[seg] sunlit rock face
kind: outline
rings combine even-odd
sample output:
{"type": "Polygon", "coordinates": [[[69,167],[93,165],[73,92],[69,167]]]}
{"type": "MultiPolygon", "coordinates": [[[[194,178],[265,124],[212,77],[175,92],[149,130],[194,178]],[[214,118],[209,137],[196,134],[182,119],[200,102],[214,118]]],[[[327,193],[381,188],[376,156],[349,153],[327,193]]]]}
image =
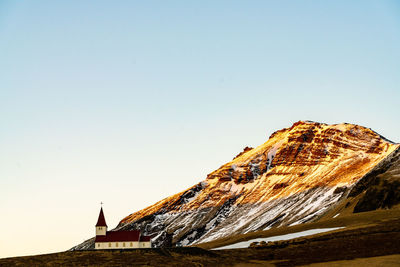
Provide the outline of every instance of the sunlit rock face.
{"type": "Polygon", "coordinates": [[[300,120],[291,127],[280,130],[272,134],[267,142],[255,148],[247,148],[230,162],[209,174],[205,180],[182,192],[167,198],[149,207],[125,217],[116,229],[142,229],[146,235],[152,235],[153,246],[168,246],[173,245],[184,246],[209,241],[242,233],[267,229],[273,226],[292,225],[314,220],[329,210],[341,199],[346,197],[351,187],[378,164],[399,147],[368,128],[350,124],[330,125],[300,120]]]}

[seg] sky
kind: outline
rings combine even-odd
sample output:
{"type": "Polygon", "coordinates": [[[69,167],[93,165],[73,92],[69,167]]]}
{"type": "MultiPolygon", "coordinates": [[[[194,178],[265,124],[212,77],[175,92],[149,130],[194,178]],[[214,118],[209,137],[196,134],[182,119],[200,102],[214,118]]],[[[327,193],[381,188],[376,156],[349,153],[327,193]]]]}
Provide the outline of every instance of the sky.
{"type": "Polygon", "coordinates": [[[257,146],[265,142],[271,133],[301,120],[335,123],[349,122],[371,128],[394,142],[400,142],[400,6],[398,1],[105,1],[4,1],[0,2],[0,182],[0,257],[20,256],[64,251],[93,236],[102,200],[108,228],[114,228],[122,218],[172,194],[177,193],[205,179],[206,175],[230,160],[246,146],[257,146]]]}

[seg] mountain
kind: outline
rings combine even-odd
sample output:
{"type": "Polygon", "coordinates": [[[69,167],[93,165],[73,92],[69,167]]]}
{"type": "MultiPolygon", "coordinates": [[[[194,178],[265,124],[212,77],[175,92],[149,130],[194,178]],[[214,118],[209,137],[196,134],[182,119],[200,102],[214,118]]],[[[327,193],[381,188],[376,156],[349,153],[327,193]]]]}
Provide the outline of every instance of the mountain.
{"type": "MultiPolygon", "coordinates": [[[[115,230],[141,229],[146,235],[152,235],[153,246],[158,247],[175,245],[184,246],[208,242],[218,239],[256,231],[266,230],[270,228],[300,224],[317,220],[348,198],[362,194],[355,212],[388,206],[384,199],[373,204],[370,198],[378,191],[386,190],[386,185],[376,181],[376,176],[387,171],[400,156],[400,145],[390,141],[368,128],[347,123],[331,125],[308,121],[299,121],[290,127],[277,131],[271,135],[267,142],[255,148],[246,148],[232,160],[208,175],[206,179],[186,190],[158,202],[151,206],[127,216],[118,225],[115,230]],[[370,189],[374,186],[381,189],[370,189]]],[[[93,238],[71,249],[76,250],[93,248],[93,238]]],[[[398,200],[395,195],[389,204],[398,200]]]]}

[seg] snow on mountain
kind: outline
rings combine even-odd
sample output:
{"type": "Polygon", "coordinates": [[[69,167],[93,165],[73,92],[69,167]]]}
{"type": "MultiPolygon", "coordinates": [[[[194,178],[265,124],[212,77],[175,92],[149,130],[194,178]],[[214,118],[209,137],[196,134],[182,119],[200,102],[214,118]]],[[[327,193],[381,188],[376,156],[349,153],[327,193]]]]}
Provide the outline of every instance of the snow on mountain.
{"type": "MultiPolygon", "coordinates": [[[[267,142],[253,149],[247,148],[230,162],[209,174],[205,180],[186,190],[158,202],[140,211],[133,213],[122,219],[116,229],[140,229],[147,235],[152,235],[153,246],[157,247],[174,245],[184,246],[211,241],[216,239],[259,230],[265,230],[274,226],[293,225],[315,220],[333,207],[340,200],[347,196],[353,186],[364,176],[399,147],[368,128],[351,124],[342,124],[330,125],[307,121],[299,121],[291,127],[280,130],[272,134],[267,142]]],[[[73,249],[91,248],[93,242],[89,240],[73,249]]]]}
{"type": "Polygon", "coordinates": [[[330,228],[314,229],[297,232],[283,235],[269,237],[252,239],[246,241],[240,242],[225,246],[216,248],[212,249],[214,250],[230,249],[243,248],[247,248],[249,247],[251,243],[270,242],[275,241],[288,240],[301,237],[313,235],[337,230],[344,228],[345,227],[333,227],[335,228],[330,228]]]}

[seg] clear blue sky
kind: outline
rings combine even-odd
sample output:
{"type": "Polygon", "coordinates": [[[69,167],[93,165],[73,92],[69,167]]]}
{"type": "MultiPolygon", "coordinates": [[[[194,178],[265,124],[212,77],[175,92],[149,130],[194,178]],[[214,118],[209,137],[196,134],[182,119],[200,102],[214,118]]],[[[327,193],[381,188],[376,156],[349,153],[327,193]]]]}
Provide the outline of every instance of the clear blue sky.
{"type": "Polygon", "coordinates": [[[206,174],[228,161],[247,145],[256,146],[266,141],[270,134],[299,120],[312,120],[329,123],[349,122],[369,127],[395,142],[400,142],[400,5],[397,1],[65,1],[0,1],[0,189],[0,257],[42,253],[64,250],[92,236],[101,201],[105,202],[106,221],[112,228],[125,216],[205,179],[206,174]]]}

